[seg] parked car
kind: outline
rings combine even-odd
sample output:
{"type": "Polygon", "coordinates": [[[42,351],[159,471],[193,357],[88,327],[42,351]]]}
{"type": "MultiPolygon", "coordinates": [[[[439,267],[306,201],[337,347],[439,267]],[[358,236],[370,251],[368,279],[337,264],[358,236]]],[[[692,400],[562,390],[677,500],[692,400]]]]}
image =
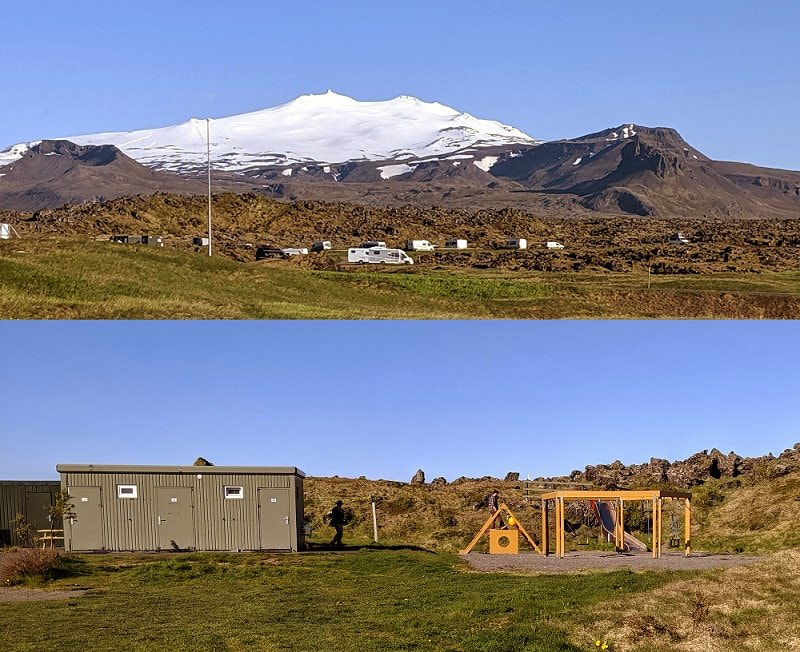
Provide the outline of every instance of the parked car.
{"type": "Polygon", "coordinates": [[[386,248],[387,246],[386,242],[382,241],[367,241],[362,243],[357,247],[360,248],[367,249],[377,247],[386,248]]]}
{"type": "Polygon", "coordinates": [[[311,249],[312,252],[320,252],[326,250],[331,250],[331,242],[326,240],[323,241],[316,241],[312,244],[311,249]]]}
{"type": "Polygon", "coordinates": [[[445,248],[452,249],[467,249],[467,240],[465,239],[452,238],[445,242],[445,248]]]}
{"type": "Polygon", "coordinates": [[[277,258],[284,259],[290,257],[283,250],[272,245],[262,245],[257,248],[256,253],[256,260],[259,260],[273,258],[277,258]]]}
{"type": "Polygon", "coordinates": [[[505,248],[514,249],[527,249],[527,240],[523,238],[508,238],[504,246],[505,248]]]}

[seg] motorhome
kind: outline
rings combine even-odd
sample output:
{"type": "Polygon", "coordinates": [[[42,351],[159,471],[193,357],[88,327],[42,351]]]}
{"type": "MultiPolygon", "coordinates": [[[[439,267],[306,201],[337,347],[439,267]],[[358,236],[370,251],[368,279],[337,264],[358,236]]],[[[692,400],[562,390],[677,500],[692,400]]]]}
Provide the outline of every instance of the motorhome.
{"type": "Polygon", "coordinates": [[[452,249],[467,249],[467,240],[465,239],[452,238],[445,242],[445,248],[452,249]]]}
{"type": "Polygon", "coordinates": [[[509,238],[506,242],[504,246],[505,248],[514,249],[527,249],[527,240],[523,238],[509,238]]]}
{"type": "Polygon", "coordinates": [[[406,244],[406,249],[412,251],[434,251],[435,245],[431,244],[428,240],[408,240],[406,244]]]}
{"type": "Polygon", "coordinates": [[[377,263],[400,264],[413,264],[414,262],[402,249],[393,249],[382,247],[373,247],[371,248],[350,248],[348,251],[348,263],[377,263]]]}
{"type": "Polygon", "coordinates": [[[326,240],[323,241],[316,241],[312,244],[311,249],[312,252],[320,252],[326,250],[331,250],[331,242],[326,240]]]}
{"type": "Polygon", "coordinates": [[[564,249],[564,245],[556,241],[546,241],[544,246],[548,249],[564,249]]]}

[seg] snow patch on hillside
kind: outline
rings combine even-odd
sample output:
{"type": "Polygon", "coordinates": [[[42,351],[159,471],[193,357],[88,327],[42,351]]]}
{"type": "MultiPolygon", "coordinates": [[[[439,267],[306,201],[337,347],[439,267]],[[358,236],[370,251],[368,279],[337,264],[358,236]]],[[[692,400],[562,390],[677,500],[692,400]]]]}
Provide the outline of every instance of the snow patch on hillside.
{"type": "MultiPolygon", "coordinates": [[[[480,119],[436,102],[430,103],[406,95],[385,101],[363,102],[329,91],[319,95],[304,95],[283,105],[240,115],[210,120],[210,146],[213,167],[221,170],[240,171],[262,166],[285,166],[300,163],[340,163],[348,161],[408,159],[445,155],[469,147],[505,146],[515,144],[532,145],[538,142],[518,129],[490,120],[480,119]]],[[[153,129],[68,136],[61,138],[82,145],[112,144],[141,163],[156,168],[177,171],[202,170],[206,163],[206,120],[192,118],[182,124],[153,129]]],[[[0,152],[0,162],[10,162],[21,157],[34,143],[20,143],[0,152]]]]}

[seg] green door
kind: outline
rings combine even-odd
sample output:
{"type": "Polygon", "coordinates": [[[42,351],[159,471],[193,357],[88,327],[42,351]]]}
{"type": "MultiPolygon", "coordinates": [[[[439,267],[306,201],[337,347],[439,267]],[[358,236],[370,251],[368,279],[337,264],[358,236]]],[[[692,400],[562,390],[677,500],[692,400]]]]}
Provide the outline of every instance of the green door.
{"type": "Polygon", "coordinates": [[[101,487],[69,487],[68,492],[73,500],[75,517],[65,524],[65,530],[69,530],[69,535],[65,534],[69,538],[68,549],[74,551],[103,550],[101,494],[101,487]]]}
{"type": "Polygon", "coordinates": [[[287,550],[291,549],[289,489],[258,488],[260,544],[261,549],[274,550],[287,550]]]}
{"type": "Polygon", "coordinates": [[[158,515],[157,515],[159,546],[161,550],[187,550],[196,548],[195,541],[192,496],[192,488],[186,487],[157,487],[158,515]]]}
{"type": "MultiPolygon", "coordinates": [[[[28,521],[38,530],[50,529],[50,522],[48,518],[48,509],[52,503],[52,498],[50,492],[25,492],[25,515],[28,521]]],[[[54,524],[54,527],[60,528],[60,524],[54,524]]]]}

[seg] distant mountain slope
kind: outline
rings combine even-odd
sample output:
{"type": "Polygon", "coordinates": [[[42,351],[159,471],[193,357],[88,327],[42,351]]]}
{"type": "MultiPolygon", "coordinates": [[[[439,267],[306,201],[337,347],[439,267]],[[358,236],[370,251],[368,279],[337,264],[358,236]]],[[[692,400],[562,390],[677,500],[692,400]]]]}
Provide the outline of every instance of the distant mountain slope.
{"type": "Polygon", "coordinates": [[[0,168],[0,207],[8,210],[31,211],[90,200],[105,200],[123,196],[164,191],[192,194],[203,192],[205,187],[201,181],[186,179],[177,175],[147,168],[125,155],[112,145],[92,146],[81,146],[65,141],[43,141],[31,147],[19,160],[0,168]]]}
{"type": "MultiPolygon", "coordinates": [[[[482,147],[535,144],[535,140],[521,131],[495,121],[479,119],[438,103],[428,103],[409,96],[401,96],[387,101],[363,102],[329,91],[320,95],[304,95],[288,103],[272,108],[210,121],[211,156],[216,170],[239,171],[258,167],[313,163],[338,163],[363,160],[399,160],[441,156],[468,147],[482,147]]],[[[129,156],[150,167],[186,172],[205,167],[207,152],[206,121],[193,118],[180,125],[126,132],[113,132],[65,137],[70,141],[83,145],[113,144],[129,156]]],[[[0,162],[14,160],[35,143],[21,143],[0,153],[0,162]]]]}
{"type": "Polygon", "coordinates": [[[493,175],[512,180],[527,188],[541,193],[578,195],[583,206],[603,212],[621,212],[644,216],[657,215],[774,217],[779,216],[800,216],[800,173],[767,169],[741,164],[715,162],[684,141],[678,132],[669,128],[650,128],[630,124],[569,140],[549,142],[527,150],[518,156],[507,156],[490,169],[493,175]]]}

